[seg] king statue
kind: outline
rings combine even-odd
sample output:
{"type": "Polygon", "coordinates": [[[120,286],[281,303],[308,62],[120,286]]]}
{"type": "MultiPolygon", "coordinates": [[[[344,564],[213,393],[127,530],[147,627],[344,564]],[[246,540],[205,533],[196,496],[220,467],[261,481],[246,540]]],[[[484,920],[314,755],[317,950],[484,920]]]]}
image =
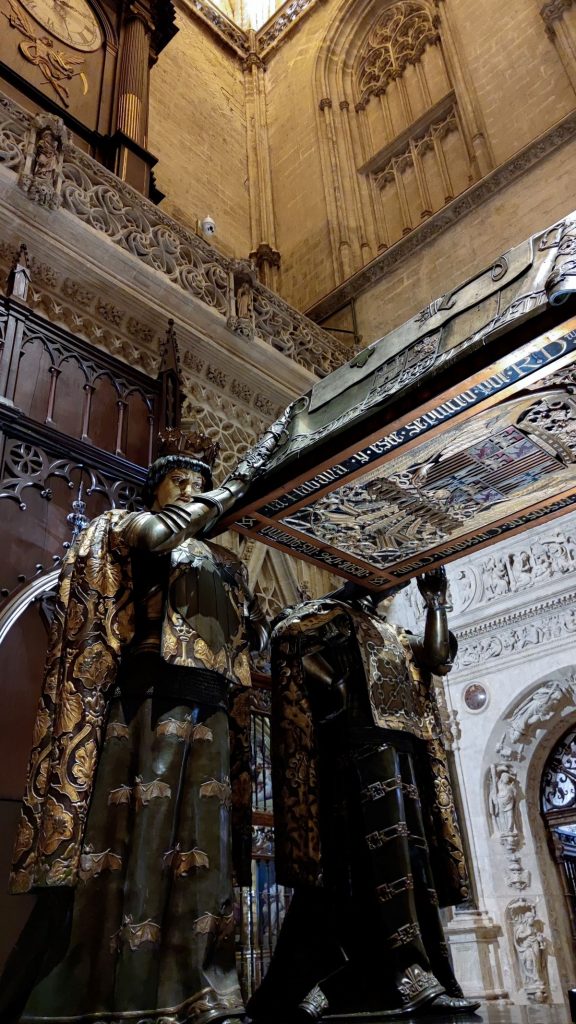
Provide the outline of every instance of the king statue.
{"type": "Polygon", "coordinates": [[[295,889],[268,972],[246,1009],[257,1024],[339,1019],[384,1020],[432,1014],[472,1013],[479,1003],[465,998],[454,975],[438,909],[468,899],[467,876],[432,677],[449,672],[457,645],[447,626],[445,571],[434,569],[417,582],[428,608],[424,636],[419,639],[375,614],[380,596],[351,583],[330,596],[289,609],[279,618],[272,635],[272,765],[276,843],[276,881],[295,889]]]}
{"type": "Polygon", "coordinates": [[[6,966],[0,989],[0,1014],[2,1021],[63,1022],[205,1024],[244,1013],[235,964],[235,933],[232,898],[233,863],[238,884],[250,884],[250,843],[249,648],[267,639],[263,619],[248,589],[246,571],[232,552],[203,538],[244,493],[279,443],[290,413],[288,409],[218,489],[212,489],[211,468],[218,449],[207,437],[168,430],[160,440],[160,455],[148,472],[144,496],[149,512],[110,511],[101,514],[83,531],[64,557],[11,877],[12,892],[37,892],[37,904],[6,966]]]}

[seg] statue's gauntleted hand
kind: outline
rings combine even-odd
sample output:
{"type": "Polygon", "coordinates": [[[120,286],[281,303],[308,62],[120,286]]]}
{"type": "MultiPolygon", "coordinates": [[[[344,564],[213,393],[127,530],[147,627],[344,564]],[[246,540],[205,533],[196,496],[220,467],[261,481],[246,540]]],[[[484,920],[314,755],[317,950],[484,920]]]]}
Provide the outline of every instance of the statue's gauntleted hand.
{"type": "Polygon", "coordinates": [[[246,483],[250,482],[262,474],[268,462],[279,446],[284,443],[288,436],[288,428],[297,400],[288,406],[284,412],[267,430],[224,481],[223,487],[233,480],[240,480],[246,483]]]}
{"type": "Polygon", "coordinates": [[[427,607],[439,608],[446,605],[447,588],[448,584],[445,568],[440,566],[425,573],[421,576],[417,578],[417,585],[427,607]]]}

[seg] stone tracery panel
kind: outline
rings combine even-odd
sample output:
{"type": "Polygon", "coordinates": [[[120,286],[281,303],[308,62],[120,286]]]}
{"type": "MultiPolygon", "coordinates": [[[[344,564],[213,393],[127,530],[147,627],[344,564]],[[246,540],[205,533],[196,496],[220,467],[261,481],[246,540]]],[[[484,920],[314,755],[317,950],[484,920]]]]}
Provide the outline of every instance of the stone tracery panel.
{"type": "Polygon", "coordinates": [[[382,228],[381,245],[390,246],[460,193],[479,176],[470,141],[471,135],[463,122],[453,80],[443,51],[440,16],[422,0],[401,0],[378,17],[365,38],[355,63],[356,113],[361,123],[361,136],[364,140],[363,153],[358,155],[357,166],[370,178],[382,228]]]}
{"type": "Polygon", "coordinates": [[[414,0],[406,0],[385,11],[371,29],[360,54],[357,65],[357,79],[361,102],[365,102],[371,95],[379,95],[385,91],[389,83],[399,77],[410,64],[415,64],[422,56],[427,46],[435,44],[439,39],[437,16],[433,17],[428,9],[414,0]]]}

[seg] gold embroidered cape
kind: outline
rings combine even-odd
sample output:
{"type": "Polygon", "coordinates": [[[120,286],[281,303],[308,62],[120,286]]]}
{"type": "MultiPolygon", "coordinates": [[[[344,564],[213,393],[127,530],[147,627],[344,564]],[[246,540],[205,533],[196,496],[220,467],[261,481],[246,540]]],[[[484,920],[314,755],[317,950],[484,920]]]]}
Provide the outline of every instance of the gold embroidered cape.
{"type": "Polygon", "coordinates": [[[272,636],[272,670],[274,679],[272,721],[274,799],[277,879],[284,885],[321,885],[322,857],[320,829],[318,754],[314,723],[302,660],[306,651],[323,642],[322,635],[329,623],[348,638],[358,657],[354,660],[364,668],[373,722],[379,727],[408,733],[424,741],[433,781],[435,799],[432,811],[434,852],[440,880],[439,895],[442,905],[450,905],[464,901],[469,895],[463,847],[455,809],[446,751],[442,743],[440,719],[430,674],[417,664],[408,634],[400,628],[333,600],[327,599],[303,605],[289,613],[276,627],[272,636]]]}
{"type": "MultiPolygon", "coordinates": [[[[128,513],[119,509],[103,513],[84,530],[78,541],[66,554],[60,578],[41,694],[35,725],[26,786],[13,857],[10,891],[17,894],[35,887],[75,885],[78,879],[82,842],[107,716],[108,703],[114,687],[122,651],[134,636],[134,610],[131,573],[131,553],[118,528],[128,513]]],[[[249,874],[251,784],[250,779],[249,698],[243,639],[238,638],[237,659],[228,657],[226,667],[239,669],[230,679],[230,726],[233,844],[237,872],[242,885],[249,874]]],[[[245,596],[240,583],[232,577],[231,594],[239,608],[245,596]]],[[[226,550],[211,544],[218,562],[226,550]]],[[[197,663],[205,668],[219,668],[198,657],[197,663]]]]}

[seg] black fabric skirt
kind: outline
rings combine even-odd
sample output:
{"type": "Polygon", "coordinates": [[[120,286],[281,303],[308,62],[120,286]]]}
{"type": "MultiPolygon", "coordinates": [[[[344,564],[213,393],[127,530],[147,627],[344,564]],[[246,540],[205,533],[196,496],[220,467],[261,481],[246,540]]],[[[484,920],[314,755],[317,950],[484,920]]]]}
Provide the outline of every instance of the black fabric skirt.
{"type": "Polygon", "coordinates": [[[427,1000],[443,990],[456,997],[462,994],[452,969],[442,925],[430,855],[426,806],[431,788],[419,765],[424,759],[419,741],[405,734],[369,727],[353,731],[331,728],[320,737],[320,792],[323,887],[296,889],[267,976],[248,1004],[248,1013],[257,1020],[285,1018],[315,985],[320,984],[334,1014],[384,1011],[427,1000]]]}

